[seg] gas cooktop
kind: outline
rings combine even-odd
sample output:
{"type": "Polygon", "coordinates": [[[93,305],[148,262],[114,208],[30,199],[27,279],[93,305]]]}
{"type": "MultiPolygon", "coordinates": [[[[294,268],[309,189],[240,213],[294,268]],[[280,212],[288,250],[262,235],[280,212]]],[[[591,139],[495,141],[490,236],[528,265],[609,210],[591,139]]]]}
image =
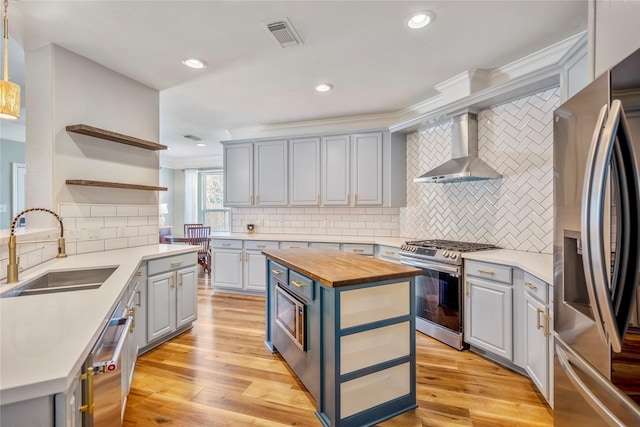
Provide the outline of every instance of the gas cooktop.
{"type": "Polygon", "coordinates": [[[437,249],[442,249],[451,251],[464,252],[475,251],[489,249],[499,249],[499,247],[490,244],[482,243],[465,242],[446,240],[433,239],[431,240],[407,241],[404,246],[410,246],[437,249]]]}
{"type": "Polygon", "coordinates": [[[462,265],[461,253],[466,252],[478,251],[492,249],[499,249],[499,247],[491,244],[455,241],[434,239],[435,240],[406,241],[401,247],[401,257],[408,265],[410,259],[418,259],[436,261],[459,265],[462,265]]]}

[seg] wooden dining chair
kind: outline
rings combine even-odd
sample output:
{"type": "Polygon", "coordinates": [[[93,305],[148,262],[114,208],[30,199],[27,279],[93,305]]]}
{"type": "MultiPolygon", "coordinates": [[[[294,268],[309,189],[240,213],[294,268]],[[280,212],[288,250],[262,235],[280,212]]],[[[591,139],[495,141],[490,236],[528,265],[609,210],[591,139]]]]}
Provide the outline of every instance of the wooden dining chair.
{"type": "Polygon", "coordinates": [[[211,264],[210,241],[210,231],[211,227],[207,226],[192,226],[194,227],[185,228],[185,236],[188,240],[188,244],[202,246],[198,251],[198,262],[202,267],[204,272],[210,275],[211,273],[211,264]]]}
{"type": "Polygon", "coordinates": [[[187,230],[190,228],[197,227],[201,227],[204,225],[200,223],[197,223],[199,224],[193,223],[191,224],[184,224],[184,236],[187,237],[187,230]]]}

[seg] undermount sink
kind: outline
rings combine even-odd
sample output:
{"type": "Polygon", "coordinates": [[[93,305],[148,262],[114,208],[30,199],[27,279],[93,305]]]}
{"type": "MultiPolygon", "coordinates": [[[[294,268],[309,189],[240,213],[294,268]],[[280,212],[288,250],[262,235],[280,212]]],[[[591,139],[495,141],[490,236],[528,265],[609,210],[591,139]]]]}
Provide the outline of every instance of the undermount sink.
{"type": "Polygon", "coordinates": [[[1,294],[0,298],[4,298],[22,296],[82,290],[93,289],[99,288],[110,276],[118,267],[102,267],[96,268],[77,270],[72,270],[50,271],[29,281],[22,285],[1,294]]]}

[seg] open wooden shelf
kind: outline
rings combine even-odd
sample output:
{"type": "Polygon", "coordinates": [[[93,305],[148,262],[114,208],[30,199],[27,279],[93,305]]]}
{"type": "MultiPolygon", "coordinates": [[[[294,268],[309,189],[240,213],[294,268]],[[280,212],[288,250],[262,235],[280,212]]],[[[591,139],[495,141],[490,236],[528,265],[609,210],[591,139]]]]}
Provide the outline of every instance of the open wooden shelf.
{"type": "Polygon", "coordinates": [[[66,126],[66,131],[86,135],[118,143],[124,144],[149,150],[163,150],[167,149],[167,146],[133,137],[106,130],[97,128],[83,124],[72,125],[66,126]]]}
{"type": "Polygon", "coordinates": [[[85,180],[66,180],[66,184],[69,185],[90,186],[97,187],[113,188],[126,189],[140,190],[151,191],[166,191],[169,189],[166,187],[150,186],[144,185],[130,184],[110,182],[101,181],[85,180]]]}

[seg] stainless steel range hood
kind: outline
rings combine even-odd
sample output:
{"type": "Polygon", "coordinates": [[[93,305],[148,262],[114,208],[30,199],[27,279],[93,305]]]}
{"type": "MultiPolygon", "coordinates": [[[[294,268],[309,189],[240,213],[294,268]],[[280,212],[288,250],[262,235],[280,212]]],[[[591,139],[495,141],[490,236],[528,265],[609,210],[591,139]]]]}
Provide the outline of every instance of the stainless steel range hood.
{"type": "Polygon", "coordinates": [[[467,113],[452,118],[452,159],[437,167],[414,179],[414,182],[424,182],[445,183],[493,179],[502,178],[502,175],[478,158],[478,135],[477,114],[467,113]]]}

